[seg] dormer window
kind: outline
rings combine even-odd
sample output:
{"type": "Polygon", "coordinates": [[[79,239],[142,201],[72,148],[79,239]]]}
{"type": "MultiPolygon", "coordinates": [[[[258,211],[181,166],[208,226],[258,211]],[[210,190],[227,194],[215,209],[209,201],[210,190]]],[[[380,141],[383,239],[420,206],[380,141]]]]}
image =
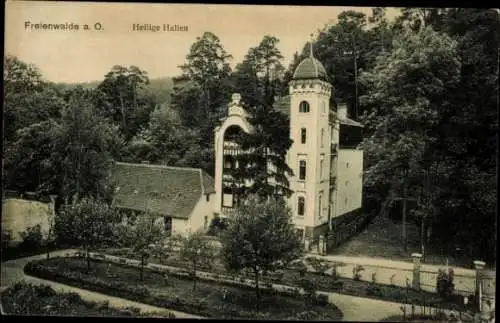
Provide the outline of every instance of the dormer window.
{"type": "Polygon", "coordinates": [[[306,113],[310,112],[310,106],[308,102],[306,101],[302,101],[301,103],[300,101],[299,108],[299,112],[302,113],[306,113]]]}

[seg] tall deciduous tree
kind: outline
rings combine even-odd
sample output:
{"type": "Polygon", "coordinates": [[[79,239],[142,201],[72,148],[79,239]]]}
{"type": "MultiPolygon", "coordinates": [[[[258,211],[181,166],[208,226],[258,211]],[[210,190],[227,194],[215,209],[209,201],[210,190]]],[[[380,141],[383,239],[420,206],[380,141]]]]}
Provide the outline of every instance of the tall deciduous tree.
{"type": "Polygon", "coordinates": [[[112,68],[105,76],[104,80],[97,86],[97,90],[93,99],[101,115],[109,118],[119,125],[122,132],[126,140],[129,140],[148,120],[149,115],[154,107],[154,101],[152,95],[145,89],[149,82],[149,78],[147,72],[136,66],[125,67],[117,65],[112,68]]]}
{"type": "Polygon", "coordinates": [[[218,123],[224,111],[223,107],[228,103],[230,95],[230,89],[229,76],[231,71],[229,63],[231,56],[226,52],[217,36],[210,32],[205,32],[202,36],[197,38],[186,57],[186,63],[180,66],[183,75],[176,79],[170,105],[179,112],[184,125],[196,128],[199,137],[198,144],[190,148],[182,162],[190,165],[195,163],[210,174],[214,174],[215,164],[213,137],[213,130],[218,123]]]}
{"type": "Polygon", "coordinates": [[[250,270],[254,274],[256,296],[260,300],[260,292],[259,281],[263,274],[269,273],[281,268],[300,256],[302,251],[301,244],[291,220],[291,213],[283,200],[266,200],[253,196],[240,206],[223,234],[221,255],[228,270],[235,271],[250,270]]]}
{"type": "Polygon", "coordinates": [[[63,117],[61,121],[61,125],[58,129],[57,140],[54,146],[58,155],[61,174],[61,195],[65,197],[76,195],[77,199],[87,196],[102,196],[109,179],[109,171],[114,157],[118,155],[123,143],[122,138],[119,134],[117,127],[109,123],[96,114],[94,107],[89,98],[89,92],[78,88],[72,94],[68,106],[63,112],[63,117]]]}
{"type": "Polygon", "coordinates": [[[213,131],[214,125],[218,120],[220,107],[226,104],[229,98],[229,76],[231,71],[229,61],[232,57],[226,52],[217,36],[210,32],[205,32],[201,37],[197,37],[196,42],[192,44],[189,52],[186,58],[186,63],[180,66],[184,76],[190,81],[199,89],[196,106],[198,110],[194,114],[188,117],[197,119],[200,123],[201,132],[203,143],[210,146],[213,141],[213,131]]]}
{"type": "MultiPolygon", "coordinates": [[[[449,37],[439,34],[428,27],[417,33],[409,29],[396,37],[393,44],[394,48],[390,55],[380,57],[375,68],[371,71],[363,74],[362,80],[369,90],[367,95],[362,98],[362,102],[375,108],[366,120],[368,131],[371,135],[365,141],[365,152],[370,171],[370,178],[380,184],[389,184],[403,195],[405,204],[409,187],[414,183],[417,187],[421,186],[421,171],[426,156],[433,153],[429,150],[435,139],[432,133],[438,123],[440,111],[450,105],[446,92],[460,81],[460,64],[456,57],[456,42],[449,37]]],[[[403,228],[402,237],[406,242],[406,234],[403,228]]],[[[407,213],[403,209],[403,222],[407,213]]],[[[432,164],[426,163],[427,170],[432,164]]]]}

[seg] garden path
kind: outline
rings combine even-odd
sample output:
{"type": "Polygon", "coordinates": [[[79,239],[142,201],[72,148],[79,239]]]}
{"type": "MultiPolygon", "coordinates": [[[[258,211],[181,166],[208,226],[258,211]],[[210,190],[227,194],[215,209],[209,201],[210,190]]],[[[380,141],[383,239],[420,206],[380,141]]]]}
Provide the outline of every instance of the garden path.
{"type": "MultiPolygon", "coordinates": [[[[2,263],[1,274],[1,282],[2,290],[7,287],[12,285],[21,280],[31,283],[38,284],[48,284],[58,291],[71,291],[80,294],[83,299],[90,301],[102,302],[108,299],[110,307],[122,307],[133,306],[141,308],[141,311],[150,312],[157,312],[166,311],[166,309],[151,306],[144,304],[81,289],[62,284],[25,275],[23,269],[25,265],[31,261],[46,258],[45,254],[18,259],[2,263]]],[[[401,308],[404,304],[359,297],[328,292],[318,292],[328,296],[330,302],[336,305],[343,313],[343,321],[378,321],[387,317],[401,314],[401,308]]],[[[169,311],[175,314],[177,318],[200,318],[202,317],[170,310],[169,311]]],[[[51,253],[54,256],[65,256],[77,250],[62,250],[51,253]]],[[[276,289],[288,287],[283,285],[273,284],[276,289]]],[[[209,275],[211,273],[204,273],[209,275]]]]}
{"type": "MultiPolygon", "coordinates": [[[[142,313],[149,313],[153,312],[158,314],[172,312],[178,318],[183,318],[202,319],[202,317],[194,315],[152,306],[124,299],[82,289],[62,284],[25,275],[23,269],[25,265],[31,261],[46,258],[46,254],[43,254],[34,256],[12,260],[2,263],[1,268],[1,291],[11,286],[20,281],[24,281],[28,283],[37,284],[44,284],[49,285],[58,292],[74,292],[79,294],[84,301],[100,302],[109,301],[109,306],[114,308],[133,307],[140,308],[142,313]]],[[[69,252],[73,253],[77,250],[62,250],[53,252],[52,251],[51,256],[64,256],[69,252]]]]}

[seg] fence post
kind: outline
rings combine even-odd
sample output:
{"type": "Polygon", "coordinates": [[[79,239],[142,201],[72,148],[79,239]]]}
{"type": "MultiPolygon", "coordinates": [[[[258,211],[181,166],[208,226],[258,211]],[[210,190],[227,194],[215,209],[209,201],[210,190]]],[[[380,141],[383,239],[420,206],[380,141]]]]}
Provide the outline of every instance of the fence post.
{"type": "Polygon", "coordinates": [[[418,253],[412,253],[411,255],[413,259],[413,275],[412,288],[416,290],[420,290],[420,271],[422,254],[418,253]]]}
{"type": "Polygon", "coordinates": [[[475,269],[476,273],[475,282],[475,298],[476,306],[479,312],[481,312],[482,292],[481,288],[482,282],[481,283],[482,277],[482,271],[485,265],[485,262],[477,260],[473,262],[474,264],[475,269]]]}

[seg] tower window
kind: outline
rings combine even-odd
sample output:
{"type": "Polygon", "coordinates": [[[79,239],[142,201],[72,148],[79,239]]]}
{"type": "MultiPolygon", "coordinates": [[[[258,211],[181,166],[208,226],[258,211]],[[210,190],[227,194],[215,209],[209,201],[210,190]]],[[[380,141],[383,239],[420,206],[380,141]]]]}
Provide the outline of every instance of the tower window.
{"type": "Polygon", "coordinates": [[[324,129],[321,129],[321,136],[320,140],[321,148],[325,147],[324,146],[324,129]]]}
{"type": "Polygon", "coordinates": [[[306,132],[306,128],[302,128],[301,131],[301,143],[304,144],[306,143],[306,138],[307,134],[306,132]]]}
{"type": "Polygon", "coordinates": [[[301,160],[299,163],[299,179],[301,180],[305,180],[306,178],[306,162],[305,160],[301,160]]]}
{"type": "Polygon", "coordinates": [[[304,216],[305,212],[305,198],[303,197],[298,197],[298,215],[300,216],[304,216]]]}
{"type": "Polygon", "coordinates": [[[323,159],[321,159],[320,162],[320,180],[323,179],[323,159]]]}
{"type": "Polygon", "coordinates": [[[301,103],[300,101],[299,108],[299,112],[303,113],[307,113],[310,112],[310,106],[308,102],[306,101],[302,101],[301,103]]]}
{"type": "Polygon", "coordinates": [[[349,168],[349,162],[346,163],[346,168],[349,168]]]}

